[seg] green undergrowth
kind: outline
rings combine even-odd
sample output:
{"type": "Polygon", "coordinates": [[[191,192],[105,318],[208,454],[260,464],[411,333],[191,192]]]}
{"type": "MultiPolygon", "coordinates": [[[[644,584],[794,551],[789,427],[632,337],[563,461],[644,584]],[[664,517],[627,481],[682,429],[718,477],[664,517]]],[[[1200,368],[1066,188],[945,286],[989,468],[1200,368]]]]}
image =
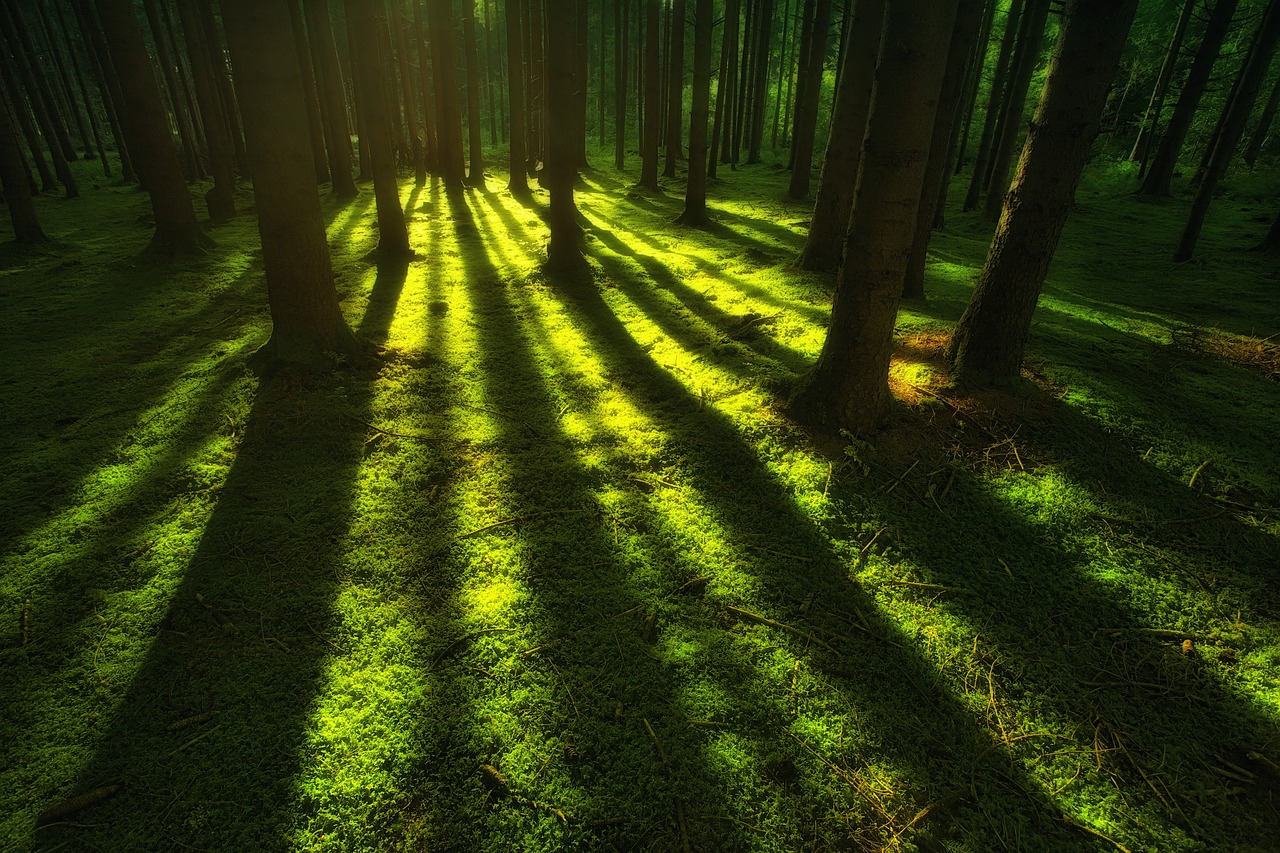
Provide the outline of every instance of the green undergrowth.
{"type": "Polygon", "coordinates": [[[612,170],[587,171],[578,188],[590,275],[566,280],[543,274],[545,192],[518,203],[498,176],[452,200],[435,184],[402,187],[416,259],[378,268],[370,186],[350,206],[325,201],[344,312],[361,337],[384,348],[378,363],[260,380],[244,364],[270,332],[254,221],[247,215],[216,229],[208,258],[148,258],[145,194],[103,184],[76,201],[39,199],[53,248],[0,254],[4,327],[0,611],[0,843],[5,849],[200,850],[1273,850],[1280,817],[1280,626],[1276,376],[1257,360],[1280,329],[1276,261],[1242,251],[1266,230],[1261,176],[1240,177],[1214,209],[1196,262],[1168,261],[1187,203],[1127,197],[1132,175],[1099,166],[1083,187],[1037,314],[1024,388],[971,395],[951,388],[941,354],[984,255],[991,227],[955,209],[933,245],[926,302],[904,305],[892,383],[904,403],[887,429],[868,440],[811,440],[779,414],[775,397],[820,350],[834,278],[793,270],[809,209],[782,199],[786,173],[766,164],[723,171],[712,187],[713,227],[676,228],[682,184],[645,195],[612,170]]]}

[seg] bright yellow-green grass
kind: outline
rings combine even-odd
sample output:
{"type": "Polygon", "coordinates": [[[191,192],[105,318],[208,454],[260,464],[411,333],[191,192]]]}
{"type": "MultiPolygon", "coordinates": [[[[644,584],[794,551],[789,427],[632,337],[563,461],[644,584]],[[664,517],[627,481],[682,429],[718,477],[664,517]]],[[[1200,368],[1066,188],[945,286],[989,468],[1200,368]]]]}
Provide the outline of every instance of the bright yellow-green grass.
{"type": "Polygon", "coordinates": [[[384,350],[374,366],[337,364],[327,375],[256,378],[244,365],[270,331],[250,194],[207,258],[160,260],[140,254],[149,236],[145,194],[99,181],[78,201],[39,199],[54,248],[0,251],[4,471],[0,491],[0,847],[6,850],[1210,850],[1274,850],[1280,817],[1280,470],[1274,345],[1280,319],[1276,260],[1243,252],[1274,216],[1275,175],[1239,176],[1214,210],[1196,262],[1168,261],[1186,205],[1128,198],[1131,172],[1099,169],[1086,182],[1036,317],[1026,389],[971,397],[949,387],[939,351],[981,264],[990,227],[955,209],[933,245],[926,302],[904,306],[894,384],[906,402],[886,431],[865,441],[812,440],[786,420],[776,401],[821,348],[834,278],[793,271],[809,209],[781,200],[786,173],[764,165],[720,172],[707,231],[676,228],[683,184],[647,196],[612,169],[586,172],[577,191],[592,276],[564,281],[543,275],[545,192],[524,205],[506,194],[503,174],[451,201],[437,183],[401,189],[417,259],[377,268],[371,187],[349,206],[325,201],[342,304],[353,329],[384,350]]]}

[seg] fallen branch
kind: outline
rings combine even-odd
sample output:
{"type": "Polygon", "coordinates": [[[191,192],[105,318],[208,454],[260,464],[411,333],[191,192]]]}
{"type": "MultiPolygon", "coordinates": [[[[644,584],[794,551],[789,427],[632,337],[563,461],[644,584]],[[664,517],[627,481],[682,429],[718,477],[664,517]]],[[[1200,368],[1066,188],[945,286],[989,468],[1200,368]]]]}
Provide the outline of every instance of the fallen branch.
{"type": "Polygon", "coordinates": [[[457,536],[450,540],[450,544],[458,542],[484,533],[496,528],[554,516],[589,512],[585,509],[573,509],[568,510],[544,511],[513,517],[489,524],[466,533],[457,536]]]}
{"type": "Polygon", "coordinates": [[[676,816],[682,844],[682,849],[687,853],[692,853],[692,848],[689,837],[683,802],[679,794],[677,780],[672,765],[660,740],[648,720],[644,718],[643,723],[647,733],[653,744],[665,771],[671,786],[676,809],[676,816]]]}
{"type": "Polygon", "coordinates": [[[812,631],[807,632],[799,628],[732,606],[727,606],[726,609],[743,620],[783,630],[813,642],[834,653],[839,653],[834,647],[817,637],[812,631]]]}
{"type": "Polygon", "coordinates": [[[1119,842],[1100,832],[1064,814],[1063,819],[1065,823],[1081,830],[1111,844],[1122,853],[1131,853],[1128,848],[1119,842]]]}
{"type": "Polygon", "coordinates": [[[374,424],[364,421],[349,414],[343,413],[343,417],[378,433],[390,437],[428,442],[444,440],[440,437],[417,434],[403,433],[387,430],[374,424]]]}
{"type": "Polygon", "coordinates": [[[122,786],[119,782],[97,787],[79,795],[66,799],[47,808],[36,818],[36,827],[44,826],[60,820],[99,802],[104,801],[118,792],[122,786]]]}

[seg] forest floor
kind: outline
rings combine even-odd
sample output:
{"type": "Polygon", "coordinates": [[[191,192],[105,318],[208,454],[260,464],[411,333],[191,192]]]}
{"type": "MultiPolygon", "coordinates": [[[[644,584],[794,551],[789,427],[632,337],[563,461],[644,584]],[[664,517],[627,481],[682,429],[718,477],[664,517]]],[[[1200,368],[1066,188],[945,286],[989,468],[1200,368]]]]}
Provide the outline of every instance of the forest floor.
{"type": "Polygon", "coordinates": [[[507,196],[501,176],[451,202],[436,185],[403,188],[417,260],[373,267],[372,188],[347,207],[325,201],[344,311],[362,338],[386,348],[377,364],[261,381],[244,366],[270,329],[252,216],[210,230],[218,245],[207,258],[162,260],[140,254],[149,236],[145,194],[99,181],[79,201],[39,200],[54,249],[0,249],[0,447],[0,848],[7,850],[1190,850],[1275,851],[1280,837],[1280,350],[1280,265],[1247,251],[1275,216],[1276,179],[1248,176],[1214,206],[1196,261],[1169,261],[1187,202],[1153,203],[1124,195],[1133,175],[1101,168],[1087,178],[1040,304],[1023,388],[975,395],[951,388],[941,353],[984,256],[991,227],[955,210],[934,241],[926,302],[904,306],[892,381],[904,405],[871,441],[813,441],[779,414],[776,398],[820,350],[834,279],[789,268],[802,242],[808,206],[783,202],[784,172],[762,165],[725,172],[712,188],[713,229],[679,229],[680,184],[660,196],[637,194],[612,170],[587,173],[579,190],[593,279],[565,284],[542,275],[544,192],[525,206],[507,196]]]}

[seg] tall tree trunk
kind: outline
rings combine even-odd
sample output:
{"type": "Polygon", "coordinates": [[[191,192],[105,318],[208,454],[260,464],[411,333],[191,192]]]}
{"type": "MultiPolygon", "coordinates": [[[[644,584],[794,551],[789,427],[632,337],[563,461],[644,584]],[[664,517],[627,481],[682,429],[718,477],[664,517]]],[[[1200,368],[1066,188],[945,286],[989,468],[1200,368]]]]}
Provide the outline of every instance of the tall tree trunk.
{"type": "Polygon", "coordinates": [[[334,39],[327,0],[303,0],[312,44],[316,47],[319,59],[318,76],[321,82],[320,90],[325,98],[325,109],[321,110],[325,121],[325,134],[333,192],[341,199],[353,199],[359,194],[352,175],[352,150],[348,119],[348,109],[345,85],[334,39]]]}
{"type": "MultiPolygon", "coordinates": [[[[794,160],[787,197],[794,199],[802,199],[808,196],[811,179],[817,118],[830,15],[831,0],[816,0],[814,7],[814,17],[809,47],[801,73],[806,79],[803,100],[797,98],[793,146],[794,160]]],[[[955,5],[948,0],[943,5],[948,7],[955,5]]]]}
{"type": "Polygon", "coordinates": [[[0,89],[0,185],[3,189],[5,204],[8,208],[16,242],[26,245],[47,242],[47,238],[39,222],[22,153],[10,117],[10,108],[0,89]]]}
{"type": "Polygon", "coordinates": [[[199,109],[205,116],[204,125],[213,186],[205,195],[206,206],[211,220],[216,223],[223,222],[235,216],[235,189],[236,183],[234,153],[222,106],[218,94],[208,47],[198,20],[199,12],[194,0],[178,0],[178,7],[183,26],[184,38],[191,63],[199,109]]]}
{"type": "Polygon", "coordinates": [[[768,90],[770,50],[774,12],[773,0],[758,0],[760,8],[752,100],[753,107],[749,126],[747,164],[759,163],[763,136],[765,108],[768,90]]]}
{"type": "Polygon", "coordinates": [[[482,142],[482,121],[480,103],[480,80],[477,42],[475,30],[474,2],[464,2],[463,7],[464,49],[466,53],[469,163],[468,185],[479,186],[484,185],[482,142]]]}
{"type": "MultiPolygon", "coordinates": [[[[378,26],[377,13],[386,9],[378,9],[366,0],[345,0],[347,26],[359,88],[356,97],[364,115],[366,137],[360,139],[361,149],[368,147],[373,181],[379,233],[377,252],[384,257],[404,257],[412,254],[400,197],[394,156],[393,125],[388,110],[388,100],[379,66],[378,26]]],[[[377,0],[376,6],[382,7],[382,0],[377,0]]]]}
{"type": "Polygon", "coordinates": [[[211,243],[198,224],[169,128],[168,119],[145,44],[141,27],[130,0],[95,0],[113,65],[120,81],[123,99],[120,106],[130,131],[130,147],[136,155],[139,166],[146,164],[142,175],[151,200],[155,225],[152,249],[162,253],[202,254],[211,243]]]}
{"type": "Polygon", "coordinates": [[[659,44],[659,0],[644,0],[646,17],[645,37],[644,92],[644,131],[642,143],[642,164],[639,186],[652,191],[658,191],[658,168],[661,121],[660,117],[659,44]]]}
{"type": "Polygon", "coordinates": [[[738,80],[737,67],[740,40],[739,33],[742,0],[732,4],[732,15],[727,6],[724,26],[727,43],[724,60],[724,74],[722,79],[725,92],[723,112],[720,123],[719,162],[727,164],[732,161],[733,122],[738,97],[737,84],[738,80]]]}
{"type": "Polygon", "coordinates": [[[779,125],[782,108],[784,77],[789,85],[790,78],[790,64],[788,50],[788,42],[791,31],[791,0],[785,0],[783,20],[783,26],[781,50],[771,135],[771,149],[776,151],[779,143],[779,125]]]}
{"type": "Polygon", "coordinates": [[[160,0],[160,9],[163,28],[174,58],[176,75],[185,110],[190,119],[194,142],[198,154],[206,148],[202,118],[196,106],[196,102],[185,55],[177,36],[177,30],[169,4],[164,0],[160,0]]]}
{"type": "Polygon", "coordinates": [[[954,174],[960,174],[966,162],[969,140],[977,99],[983,78],[993,22],[998,0],[988,0],[982,24],[971,62],[966,82],[964,98],[961,107],[961,117],[956,144],[956,152],[954,174]]]}
{"type": "Polygon", "coordinates": [[[710,79],[713,2],[709,0],[694,0],[695,6],[693,70],[690,122],[689,163],[684,210],[677,221],[683,225],[700,226],[706,223],[706,196],[708,119],[710,95],[710,79]]]}
{"type": "Polygon", "coordinates": [[[1207,22],[1204,33],[1165,132],[1161,137],[1150,166],[1137,192],[1144,195],[1166,196],[1170,194],[1171,183],[1183,145],[1209,81],[1223,43],[1229,31],[1239,0],[1217,0],[1207,22]]]}
{"type": "Polygon", "coordinates": [[[298,60],[302,90],[308,122],[309,143],[313,159],[315,177],[318,183],[330,180],[323,125],[315,74],[311,62],[311,52],[299,0],[287,0],[293,41],[298,60]]]}
{"type": "Polygon", "coordinates": [[[1045,86],[991,248],[969,304],[957,326],[949,353],[958,379],[971,383],[1011,383],[1018,379],[1033,312],[1051,260],[1071,208],[1078,182],[1101,124],[1101,118],[1139,0],[1068,0],[1045,86]]]}
{"type": "MultiPolygon", "coordinates": [[[[536,169],[539,162],[545,160],[547,155],[549,108],[547,100],[548,92],[544,35],[544,10],[542,0],[528,0],[530,84],[528,94],[530,105],[526,116],[530,137],[529,154],[532,167],[536,169]]],[[[541,184],[546,176],[539,170],[538,179],[541,184]]]]}
{"type": "Polygon", "coordinates": [[[983,124],[973,170],[962,209],[968,211],[976,207],[983,196],[993,154],[993,146],[1008,83],[1022,18],[1022,13],[1028,0],[1012,0],[1007,14],[996,67],[987,99],[983,124]]]}
{"type": "Polygon", "coordinates": [[[546,60],[548,99],[548,133],[547,182],[550,195],[548,219],[550,233],[547,268],[561,274],[586,268],[581,246],[581,233],[574,196],[574,184],[576,173],[576,150],[575,94],[584,81],[579,80],[581,65],[576,56],[577,41],[575,27],[561,23],[547,27],[546,60]]]}
{"type": "Polygon", "coordinates": [[[992,222],[998,218],[1008,186],[1009,174],[1017,150],[1029,88],[1040,59],[1042,41],[1051,0],[1029,0],[1024,15],[1024,34],[1010,80],[1008,96],[1005,100],[1002,122],[996,138],[984,209],[984,217],[992,222]]]}
{"type": "MultiPolygon", "coordinates": [[[[607,143],[606,113],[607,109],[606,65],[607,51],[607,24],[608,18],[606,0],[600,0],[600,35],[598,49],[598,74],[599,80],[598,103],[598,123],[599,145],[602,149],[607,143]]],[[[685,0],[677,0],[678,3],[685,0]]]]}
{"type": "Polygon", "coordinates": [[[1234,96],[1224,109],[1221,133],[1215,143],[1203,178],[1197,190],[1188,220],[1174,254],[1174,260],[1181,262],[1191,258],[1210,205],[1216,185],[1225,175],[1241,138],[1276,48],[1277,41],[1280,37],[1280,0],[1270,0],[1267,6],[1248,56],[1238,75],[1234,96]]]}
{"type": "Polygon", "coordinates": [[[251,177],[251,171],[245,147],[242,125],[235,93],[212,4],[212,0],[198,0],[200,15],[205,33],[205,39],[213,61],[214,73],[231,137],[237,165],[242,177],[251,177]]]}
{"type": "Polygon", "coordinates": [[[198,152],[191,118],[185,107],[175,70],[176,64],[166,40],[157,0],[143,0],[143,7],[157,52],[157,59],[161,68],[162,79],[169,96],[168,100],[176,127],[185,165],[185,171],[189,180],[194,181],[203,177],[203,169],[198,152]]]}
{"type": "Polygon", "coordinates": [[[892,0],[887,7],[888,16],[856,198],[845,243],[845,260],[838,277],[827,336],[816,364],[797,384],[789,409],[797,419],[827,431],[846,430],[856,435],[866,435],[884,420],[892,399],[888,378],[894,323],[900,299],[944,71],[945,59],[957,11],[957,0],[892,0]]]}
{"type": "Polygon", "coordinates": [[[1187,29],[1198,0],[1184,0],[1182,11],[1177,21],[1148,105],[1144,114],[1140,129],[1129,159],[1140,162],[1140,175],[1146,170],[1152,139],[1157,134],[1164,102],[1181,50],[1187,29]]]}
{"type": "Polygon", "coordinates": [[[817,271],[835,271],[840,264],[852,208],[875,81],[887,0],[859,0],[854,13],[849,43],[845,51],[841,85],[836,91],[829,138],[808,235],[798,262],[799,268],[817,271]]]}
{"type": "Polygon", "coordinates": [[[710,140],[709,162],[707,176],[712,179],[716,178],[720,159],[722,131],[726,113],[729,108],[729,81],[732,65],[732,38],[731,29],[736,30],[739,0],[727,0],[718,73],[716,79],[716,98],[710,140]]]}
{"type": "Polygon", "coordinates": [[[523,62],[521,46],[521,0],[504,0],[507,39],[510,133],[510,177],[507,189],[514,195],[521,198],[529,196],[530,191],[526,175],[525,99],[523,62]]]}
{"type": "Polygon", "coordinates": [[[615,64],[615,169],[621,171],[625,169],[626,98],[628,67],[627,63],[628,49],[628,30],[629,0],[614,0],[615,64]]]}
{"type": "Polygon", "coordinates": [[[941,189],[947,178],[952,157],[952,144],[968,63],[978,36],[985,0],[961,0],[948,54],[936,119],[926,167],[911,252],[904,276],[903,297],[907,299],[921,299],[925,297],[924,276],[928,250],[941,189]]]}
{"type": "Polygon", "coordinates": [[[121,94],[118,80],[93,8],[88,5],[88,0],[73,0],[72,5],[89,56],[91,68],[111,128],[113,141],[120,160],[123,181],[130,183],[138,179],[129,150],[123,118],[120,114],[121,94]]]}
{"type": "MultiPolygon", "coordinates": [[[[104,137],[98,115],[93,105],[81,63],[71,38],[71,31],[67,23],[63,8],[60,4],[53,4],[62,37],[67,49],[78,88],[82,97],[89,122],[92,138],[104,172],[104,176],[110,178],[113,174],[104,142],[104,137]]],[[[86,42],[86,52],[90,51],[86,42]]]]}
{"type": "Polygon", "coordinates": [[[497,97],[494,79],[494,69],[495,61],[493,49],[493,27],[491,11],[491,0],[483,0],[484,20],[485,89],[485,97],[488,107],[490,142],[491,146],[497,146],[499,141],[498,137],[499,111],[497,107],[497,97]]]}
{"type": "Polygon", "coordinates": [[[437,115],[437,138],[442,173],[446,190],[452,193],[461,191],[465,183],[465,163],[462,138],[462,124],[457,73],[456,46],[450,0],[427,0],[429,16],[433,73],[435,80],[437,115]]]}
{"type": "Polygon", "coordinates": [[[734,86],[737,95],[733,116],[729,162],[735,166],[739,162],[747,115],[750,108],[751,85],[750,81],[753,71],[752,61],[754,57],[753,43],[755,38],[755,19],[759,0],[747,0],[744,17],[738,73],[734,86]]]}
{"type": "Polygon", "coordinates": [[[93,159],[94,151],[86,120],[76,100],[71,83],[72,79],[66,62],[63,57],[49,16],[44,3],[36,3],[36,8],[41,24],[42,31],[55,65],[61,85],[67,112],[75,122],[85,159],[93,159]]]}
{"type": "Polygon", "coordinates": [[[1248,167],[1252,169],[1268,135],[1276,113],[1280,105],[1280,77],[1277,77],[1270,94],[1258,119],[1248,144],[1243,154],[1243,159],[1248,167]]]}
{"type": "Polygon", "coordinates": [[[282,4],[248,0],[220,0],[238,85],[248,153],[252,160],[254,191],[273,326],[271,338],[255,358],[266,365],[325,366],[327,353],[356,353],[359,347],[339,308],[326,234],[310,151],[312,130],[304,99],[303,75],[297,53],[279,47],[291,43],[292,15],[282,4]]]}
{"type": "Polygon", "coordinates": [[[678,160],[682,157],[685,31],[686,23],[686,0],[674,0],[671,15],[669,54],[669,73],[667,103],[666,152],[663,176],[671,178],[676,177],[678,160]]]}
{"type": "Polygon", "coordinates": [[[576,0],[576,33],[575,56],[578,63],[577,77],[579,84],[573,95],[574,119],[575,160],[578,168],[583,169],[589,168],[586,140],[587,134],[588,90],[590,59],[588,0],[576,0]]]}
{"type": "Polygon", "coordinates": [[[5,51],[0,48],[0,77],[2,81],[1,90],[7,93],[9,101],[13,104],[13,111],[24,139],[31,154],[41,181],[40,192],[55,192],[57,188],[57,181],[41,148],[40,137],[33,123],[32,112],[28,107],[22,88],[15,75],[5,51]]]}
{"type": "Polygon", "coordinates": [[[433,92],[431,64],[428,52],[427,29],[423,9],[423,0],[411,0],[414,11],[414,26],[419,69],[420,88],[423,111],[423,139],[424,159],[427,170],[434,174],[440,171],[442,161],[437,134],[433,92]]]}

